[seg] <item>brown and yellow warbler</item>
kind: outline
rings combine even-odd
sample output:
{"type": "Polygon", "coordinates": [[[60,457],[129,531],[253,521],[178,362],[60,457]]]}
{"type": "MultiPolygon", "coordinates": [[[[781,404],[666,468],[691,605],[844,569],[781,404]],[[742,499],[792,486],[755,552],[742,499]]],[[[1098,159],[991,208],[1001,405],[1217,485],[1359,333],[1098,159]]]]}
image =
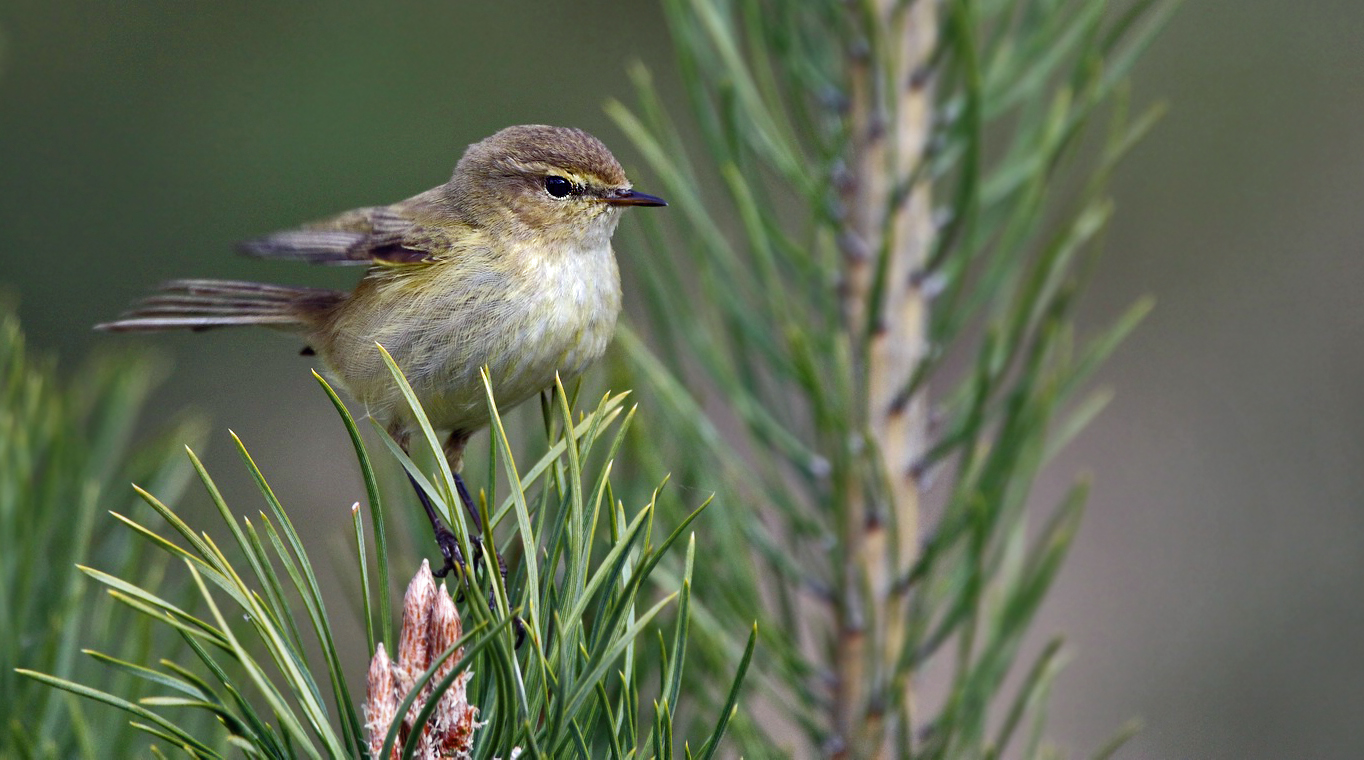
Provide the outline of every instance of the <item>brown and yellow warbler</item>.
{"type": "MultiPolygon", "coordinates": [[[[331,376],[406,448],[415,424],[375,345],[383,344],[403,370],[435,427],[450,431],[445,453],[457,473],[468,437],[489,422],[480,368],[487,366],[499,404],[513,406],[552,384],[556,375],[574,377],[602,354],[612,335],[623,298],[611,240],[625,206],[666,206],[662,199],[633,190],[617,160],[599,140],[578,129],[529,125],[509,127],[467,148],[448,182],[397,204],[356,209],[333,218],[245,243],[241,249],[250,256],[325,264],[358,264],[370,267],[353,291],[203,279],[174,280],[115,320],[96,327],[108,331],[200,330],[231,325],[264,325],[296,332],[327,366],[331,376]]],[[[419,489],[448,564],[459,555],[452,537],[419,489]]]]}

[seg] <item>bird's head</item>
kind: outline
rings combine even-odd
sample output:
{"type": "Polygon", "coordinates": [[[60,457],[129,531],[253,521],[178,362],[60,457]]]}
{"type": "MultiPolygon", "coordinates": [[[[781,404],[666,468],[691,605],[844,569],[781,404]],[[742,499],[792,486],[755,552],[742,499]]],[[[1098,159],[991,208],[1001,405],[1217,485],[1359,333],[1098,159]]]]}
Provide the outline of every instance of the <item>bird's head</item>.
{"type": "Polygon", "coordinates": [[[665,200],[633,190],[618,161],[599,140],[579,129],[537,125],[511,126],[469,147],[456,167],[448,188],[463,214],[475,224],[521,238],[532,236],[550,244],[605,245],[619,220],[619,211],[628,206],[665,206],[665,200]]]}

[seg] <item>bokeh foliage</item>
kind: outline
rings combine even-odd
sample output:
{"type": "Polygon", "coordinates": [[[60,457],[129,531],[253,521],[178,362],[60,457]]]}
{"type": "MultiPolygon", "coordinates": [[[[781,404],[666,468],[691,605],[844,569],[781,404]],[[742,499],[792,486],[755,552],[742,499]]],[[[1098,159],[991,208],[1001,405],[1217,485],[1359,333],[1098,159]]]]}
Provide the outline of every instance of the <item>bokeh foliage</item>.
{"type": "MultiPolygon", "coordinates": [[[[97,640],[115,656],[134,659],[175,649],[173,638],[145,623],[130,625],[111,598],[93,593],[75,565],[79,563],[106,568],[144,584],[163,583],[167,564],[127,532],[109,530],[109,509],[136,515],[145,511],[126,484],[138,481],[172,499],[184,489],[190,470],[177,454],[180,447],[203,439],[204,422],[191,415],[140,444],[137,423],[162,374],[159,363],[145,356],[111,356],[92,361],[65,380],[59,379],[54,360],[30,355],[11,307],[0,309],[0,547],[0,703],[10,706],[0,738],[0,757],[96,757],[112,746],[127,746],[136,732],[122,716],[90,705],[19,676],[15,667],[33,668],[138,699],[151,689],[128,673],[106,668],[80,654],[80,648],[97,640]]],[[[177,597],[182,592],[170,583],[166,593],[177,597]]]]}

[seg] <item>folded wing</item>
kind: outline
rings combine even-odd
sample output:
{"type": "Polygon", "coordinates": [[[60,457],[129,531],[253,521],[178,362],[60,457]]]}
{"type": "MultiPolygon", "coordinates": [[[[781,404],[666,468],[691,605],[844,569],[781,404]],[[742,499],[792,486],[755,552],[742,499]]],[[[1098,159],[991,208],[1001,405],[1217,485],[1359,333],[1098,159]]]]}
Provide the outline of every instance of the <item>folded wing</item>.
{"type": "Polygon", "coordinates": [[[241,244],[238,250],[247,255],[260,258],[297,260],[326,265],[346,265],[383,263],[398,264],[419,263],[430,259],[433,253],[429,248],[429,234],[400,207],[373,207],[353,210],[333,218],[295,229],[279,232],[241,244]]]}

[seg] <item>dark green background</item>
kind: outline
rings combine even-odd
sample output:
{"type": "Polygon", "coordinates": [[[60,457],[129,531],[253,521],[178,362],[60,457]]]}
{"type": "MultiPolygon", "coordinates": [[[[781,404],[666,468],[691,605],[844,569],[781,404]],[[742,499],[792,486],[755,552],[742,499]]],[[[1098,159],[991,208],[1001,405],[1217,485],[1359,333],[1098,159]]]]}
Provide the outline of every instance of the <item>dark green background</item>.
{"type": "MultiPolygon", "coordinates": [[[[1137,102],[1170,101],[1171,114],[1117,176],[1118,216],[1085,315],[1096,325],[1142,294],[1156,294],[1158,309],[1105,372],[1118,400],[1041,483],[1041,498],[1056,497],[1076,470],[1093,470],[1097,486],[1081,539],[1037,630],[1069,632],[1074,658],[1058,685],[1052,734],[1073,749],[1090,749],[1125,718],[1140,714],[1149,726],[1122,755],[1131,758],[1358,757],[1364,749],[1364,311],[1361,307],[1364,225],[1364,4],[1342,0],[1308,3],[1194,0],[1185,6],[1137,70],[1137,102]]],[[[599,107],[606,97],[630,98],[624,65],[639,57],[670,84],[668,40],[657,10],[647,3],[396,4],[387,6],[162,2],[110,3],[9,0],[0,9],[0,283],[18,293],[30,340],[71,360],[92,348],[138,342],[88,331],[158,279],[181,276],[249,277],[341,286],[357,272],[270,265],[232,256],[231,242],[354,206],[393,201],[444,180],[463,146],[509,123],[544,122],[582,126],[614,146],[644,190],[651,184],[599,107]]],[[[163,414],[192,403],[211,411],[216,424],[210,465],[241,512],[257,506],[221,431],[228,425],[241,434],[287,504],[313,508],[317,551],[339,549],[358,489],[345,437],[291,340],[263,332],[226,332],[147,339],[177,359],[157,405],[163,414]]],[[[622,250],[625,267],[647,264],[648,251],[622,250]]]]}

